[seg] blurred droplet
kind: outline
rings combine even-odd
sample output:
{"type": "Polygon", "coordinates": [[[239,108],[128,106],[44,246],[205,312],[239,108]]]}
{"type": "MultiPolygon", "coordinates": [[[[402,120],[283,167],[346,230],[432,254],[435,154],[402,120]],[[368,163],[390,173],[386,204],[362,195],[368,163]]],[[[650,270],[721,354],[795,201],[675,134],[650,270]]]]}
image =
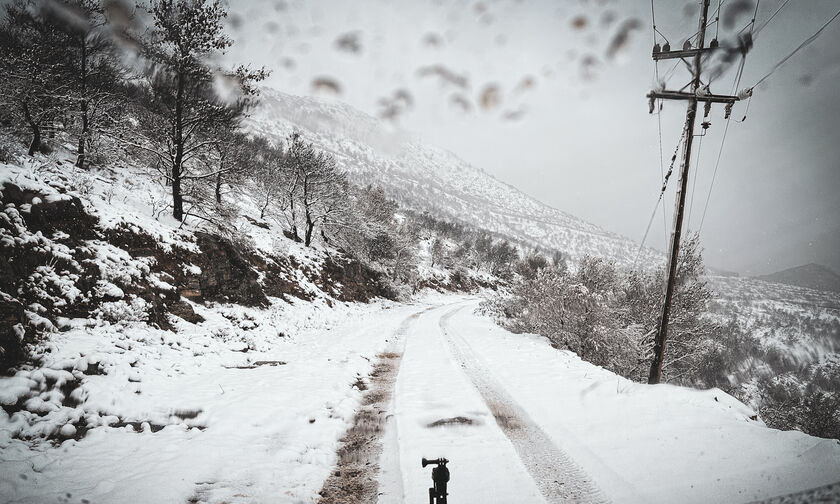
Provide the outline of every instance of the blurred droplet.
{"type": "Polygon", "coordinates": [[[615,12],[611,10],[607,10],[602,13],[600,21],[602,27],[606,28],[612,25],[612,24],[616,19],[617,16],[615,12]]]}
{"type": "Polygon", "coordinates": [[[606,57],[610,59],[614,58],[619,52],[626,48],[629,42],[631,33],[642,28],[642,22],[636,18],[629,18],[622,23],[608,46],[606,52],[606,57]]]}
{"type": "Polygon", "coordinates": [[[585,80],[591,80],[595,78],[595,73],[596,67],[600,66],[600,62],[596,56],[591,54],[586,54],[581,58],[580,63],[580,69],[581,77],[585,80]]]}
{"type": "Polygon", "coordinates": [[[411,107],[413,104],[413,98],[411,94],[405,89],[397,89],[394,93],[394,100],[402,103],[406,107],[411,107]]]}
{"type": "Polygon", "coordinates": [[[295,60],[289,57],[285,57],[280,60],[280,62],[281,66],[287,70],[291,70],[295,68],[296,64],[295,60]]]}
{"type": "Polygon", "coordinates": [[[460,109],[463,113],[468,113],[472,110],[472,106],[470,102],[464,95],[460,94],[453,94],[450,98],[450,103],[454,106],[460,109]]]}
{"type": "Polygon", "coordinates": [[[361,52],[362,48],[360,39],[361,33],[356,31],[343,34],[338,37],[335,42],[335,46],[342,51],[357,54],[361,52]]]}
{"type": "Polygon", "coordinates": [[[240,95],[240,81],[233,75],[226,74],[222,72],[215,72],[213,78],[213,88],[217,97],[226,103],[233,103],[240,95]]]}
{"type": "Polygon", "coordinates": [[[494,108],[501,104],[501,92],[499,86],[491,83],[485,86],[481,92],[479,98],[479,103],[484,110],[489,110],[494,108]]]}
{"type": "Polygon", "coordinates": [[[264,24],[264,27],[267,32],[272,34],[277,32],[280,28],[278,23],[274,21],[269,21],[264,24]]]}
{"type": "Polygon", "coordinates": [[[231,13],[228,17],[227,20],[230,27],[233,31],[238,31],[242,28],[243,22],[242,17],[235,13],[231,13]]]}
{"type": "Polygon", "coordinates": [[[435,33],[427,33],[423,38],[423,44],[429,47],[439,47],[443,45],[443,38],[439,34],[435,33]]]}
{"type": "Polygon", "coordinates": [[[330,77],[317,77],[311,81],[311,88],[313,92],[326,92],[338,95],[341,94],[341,86],[338,81],[330,77]]]}
{"type": "Polygon", "coordinates": [[[84,33],[89,32],[91,28],[90,21],[83,9],[69,3],[52,0],[48,0],[39,4],[38,13],[44,18],[50,20],[60,25],[64,25],[74,30],[84,33]]]}
{"type": "Polygon", "coordinates": [[[722,27],[728,30],[735,28],[739,20],[744,14],[748,15],[753,11],[754,3],[750,0],[735,0],[726,4],[721,15],[721,19],[722,27]]]}
{"type": "Polygon", "coordinates": [[[683,8],[683,16],[687,18],[692,18],[696,17],[698,11],[699,5],[693,1],[686,4],[683,8]]]}
{"type": "Polygon", "coordinates": [[[520,107],[519,109],[507,111],[503,113],[502,118],[508,121],[516,121],[521,119],[525,115],[526,111],[525,107],[520,107]]]}
{"type": "Polygon", "coordinates": [[[439,64],[419,68],[417,72],[418,76],[422,77],[433,76],[439,77],[442,83],[448,83],[463,88],[468,88],[468,79],[464,76],[455,73],[439,64]]]}
{"type": "Polygon", "coordinates": [[[583,30],[587,28],[588,24],[588,19],[582,15],[578,15],[572,19],[571,24],[572,28],[576,30],[583,30]]]}
{"type": "Polygon", "coordinates": [[[536,82],[533,76],[527,75],[516,85],[515,91],[519,92],[523,92],[529,90],[535,86],[536,82]]]}
{"type": "Polygon", "coordinates": [[[378,113],[379,117],[386,120],[395,121],[408,109],[412,107],[413,103],[413,98],[408,90],[400,88],[394,91],[391,97],[382,97],[377,102],[379,109],[378,113]]]}

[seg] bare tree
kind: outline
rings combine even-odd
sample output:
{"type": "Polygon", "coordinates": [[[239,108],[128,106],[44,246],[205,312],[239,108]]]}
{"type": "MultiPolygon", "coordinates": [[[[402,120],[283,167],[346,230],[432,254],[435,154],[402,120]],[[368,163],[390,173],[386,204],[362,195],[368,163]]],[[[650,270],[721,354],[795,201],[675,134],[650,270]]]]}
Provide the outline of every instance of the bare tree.
{"type": "Polygon", "coordinates": [[[5,6],[4,16],[0,25],[0,83],[4,91],[0,95],[0,102],[15,116],[29,128],[31,135],[28,154],[33,155],[41,147],[43,123],[55,119],[65,106],[70,88],[68,82],[61,78],[64,63],[62,50],[65,34],[54,23],[45,23],[32,2],[18,0],[5,6]]]}
{"type": "Polygon", "coordinates": [[[234,124],[244,111],[246,103],[239,97],[257,94],[252,84],[266,76],[265,70],[251,71],[241,66],[233,72],[225,72],[210,67],[206,62],[227,49],[233,43],[224,33],[223,20],[227,14],[220,0],[196,0],[188,2],[173,0],[152,0],[145,8],[153,22],[143,42],[142,53],[149,63],[147,74],[148,104],[154,113],[145,115],[146,142],[136,145],[158,159],[158,166],[167,166],[165,177],[172,188],[173,216],[180,221],[184,217],[182,183],[189,180],[214,179],[220,170],[207,170],[194,161],[206,150],[213,147],[218,140],[212,136],[213,126],[221,123],[234,124]],[[233,98],[220,95],[217,91],[220,83],[239,95],[233,98]]]}
{"type": "Polygon", "coordinates": [[[286,198],[287,179],[291,176],[283,146],[276,147],[272,146],[264,139],[260,137],[252,140],[243,147],[242,151],[250,153],[249,159],[252,165],[249,170],[252,186],[252,190],[260,212],[260,219],[264,219],[268,216],[284,215],[287,207],[286,198]]]}
{"type": "Polygon", "coordinates": [[[293,133],[290,137],[286,156],[293,174],[287,182],[286,196],[289,202],[289,219],[293,236],[299,239],[297,224],[298,218],[302,218],[304,230],[303,242],[307,247],[312,244],[316,226],[321,225],[323,233],[326,228],[336,228],[350,224],[347,220],[349,213],[349,186],[345,174],[339,170],[333,157],[329,154],[317,151],[312,144],[304,141],[299,133],[293,133]],[[298,207],[303,214],[298,216],[298,207]]]}

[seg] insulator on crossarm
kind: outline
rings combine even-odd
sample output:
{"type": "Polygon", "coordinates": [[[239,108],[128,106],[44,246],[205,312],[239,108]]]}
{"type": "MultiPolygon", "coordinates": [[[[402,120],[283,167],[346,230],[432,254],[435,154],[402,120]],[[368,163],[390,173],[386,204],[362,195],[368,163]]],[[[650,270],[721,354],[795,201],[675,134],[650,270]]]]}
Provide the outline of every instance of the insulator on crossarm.
{"type": "Polygon", "coordinates": [[[650,97],[649,100],[649,114],[653,114],[655,107],[655,99],[654,97],[650,97]]]}
{"type": "Polygon", "coordinates": [[[662,49],[663,52],[668,52],[671,50],[669,41],[668,43],[667,41],[663,46],[662,49]]]}
{"type": "Polygon", "coordinates": [[[716,49],[718,46],[719,48],[719,43],[716,37],[710,42],[710,46],[708,46],[712,49],[716,49]]]}
{"type": "Polygon", "coordinates": [[[690,40],[686,40],[683,46],[683,50],[690,50],[692,46],[691,47],[691,42],[690,40]]]}
{"type": "Polygon", "coordinates": [[[706,102],[704,108],[704,118],[706,118],[709,116],[711,108],[711,102],[706,102]]]}
{"type": "Polygon", "coordinates": [[[732,108],[734,104],[733,102],[728,102],[725,107],[725,114],[724,119],[729,119],[730,116],[732,111],[732,108]]]}
{"type": "Polygon", "coordinates": [[[657,54],[661,52],[661,48],[659,43],[655,43],[654,47],[653,45],[653,51],[652,49],[653,54],[657,54]]]}

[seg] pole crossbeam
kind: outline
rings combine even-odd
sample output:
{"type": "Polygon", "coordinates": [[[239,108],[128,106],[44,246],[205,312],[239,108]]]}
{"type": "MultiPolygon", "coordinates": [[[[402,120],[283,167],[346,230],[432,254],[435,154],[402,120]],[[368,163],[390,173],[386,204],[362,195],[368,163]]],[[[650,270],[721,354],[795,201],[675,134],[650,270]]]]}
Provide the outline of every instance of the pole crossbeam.
{"type": "Polygon", "coordinates": [[[699,102],[712,103],[721,103],[726,104],[733,103],[740,100],[739,96],[729,95],[716,95],[718,94],[698,95],[693,93],[674,91],[666,91],[652,91],[646,95],[647,98],[652,99],[686,100],[694,100],[699,102]]]}
{"type": "Polygon", "coordinates": [[[653,50],[652,55],[653,59],[656,61],[668,59],[675,59],[679,58],[682,59],[694,57],[717,50],[720,47],[707,47],[705,48],[699,48],[671,51],[659,51],[653,50]]]}

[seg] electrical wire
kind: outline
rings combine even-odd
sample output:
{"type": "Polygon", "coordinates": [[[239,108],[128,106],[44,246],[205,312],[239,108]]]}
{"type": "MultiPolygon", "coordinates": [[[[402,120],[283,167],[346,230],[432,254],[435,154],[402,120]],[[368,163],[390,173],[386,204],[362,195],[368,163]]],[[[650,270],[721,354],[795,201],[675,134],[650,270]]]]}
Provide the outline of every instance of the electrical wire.
{"type": "MultiPolygon", "coordinates": [[[[662,136],[661,111],[661,103],[657,113],[658,135],[660,166],[660,180],[664,180],[664,160],[662,136]]],[[[652,33],[654,45],[657,43],[656,36],[658,29],[656,29],[654,0],[651,0],[651,13],[653,33],[652,33]]],[[[667,219],[664,206],[662,206],[663,222],[663,227],[665,234],[664,239],[665,247],[667,247],[667,219]]],[[[657,86],[660,84],[660,78],[658,65],[659,61],[654,59],[654,79],[657,86]]],[[[678,63],[677,61],[672,69],[672,72],[678,63]]],[[[666,42],[668,42],[666,37],[662,35],[666,42]]],[[[654,216],[655,214],[656,208],[654,208],[654,216]]]]}
{"type": "MultiPolygon", "coordinates": [[[[700,225],[697,229],[698,235],[703,229],[703,223],[706,222],[706,213],[709,209],[709,202],[712,198],[712,191],[715,186],[715,181],[720,164],[720,160],[723,153],[723,148],[726,143],[726,136],[729,131],[729,124],[733,118],[731,113],[726,119],[726,125],[723,129],[723,135],[720,140],[720,146],[715,164],[715,168],[712,174],[712,181],[709,185],[709,191],[706,197],[706,202],[703,206],[703,215],[700,219],[700,225]]],[[[747,60],[746,54],[742,54],[740,63],[738,65],[738,71],[736,72],[731,94],[735,94],[738,88],[741,84],[741,78],[744,74],[744,66],[747,60]]],[[[755,19],[758,14],[758,7],[762,0],[757,0],[755,6],[752,19],[749,24],[751,38],[755,27],[755,19]]],[[[690,215],[694,200],[694,195],[692,189],[692,207],[689,207],[689,222],[691,219],[690,215]]],[[[749,105],[752,98],[752,93],[750,93],[750,100],[747,101],[747,111],[749,111],[749,105]]],[[[745,120],[747,116],[745,110],[744,115],[745,120]]],[[[772,20],[776,13],[769,18],[772,20]]],[[[700,158],[699,151],[696,157],[700,158]]],[[[778,8],[775,13],[782,9],[778,8]]]]}
{"type": "Polygon", "coordinates": [[[780,4],[770,17],[754,32],[754,36],[757,36],[776,16],[787,4],[791,0],[783,0],[780,4]]]}
{"type": "Polygon", "coordinates": [[[801,43],[790,53],[774,65],[771,70],[754,84],[751,89],[756,87],[764,82],[785,63],[798,52],[805,47],[817,39],[826,28],[835,20],[840,16],[840,11],[838,11],[816,32],[801,43]]]}
{"type": "Polygon", "coordinates": [[[731,119],[731,115],[727,119],[716,162],[711,182],[707,196],[700,224],[698,228],[697,233],[699,234],[702,230],[709,204],[710,199],[718,170],[725,142],[731,119]]]}
{"type": "Polygon", "coordinates": [[[703,139],[705,135],[700,135],[699,138],[695,163],[694,175],[692,185],[692,189],[689,204],[689,208],[686,221],[686,227],[690,228],[691,217],[695,195],[700,164],[702,145],[703,139]]]}
{"type": "Polygon", "coordinates": [[[642,251],[657,211],[666,190],[668,182],[673,172],[674,165],[678,155],[679,149],[686,137],[687,133],[687,128],[683,128],[683,132],[678,142],[671,160],[668,172],[665,175],[661,189],[651,216],[648,223],[639,248],[633,262],[633,270],[635,267],[642,251]]]}

